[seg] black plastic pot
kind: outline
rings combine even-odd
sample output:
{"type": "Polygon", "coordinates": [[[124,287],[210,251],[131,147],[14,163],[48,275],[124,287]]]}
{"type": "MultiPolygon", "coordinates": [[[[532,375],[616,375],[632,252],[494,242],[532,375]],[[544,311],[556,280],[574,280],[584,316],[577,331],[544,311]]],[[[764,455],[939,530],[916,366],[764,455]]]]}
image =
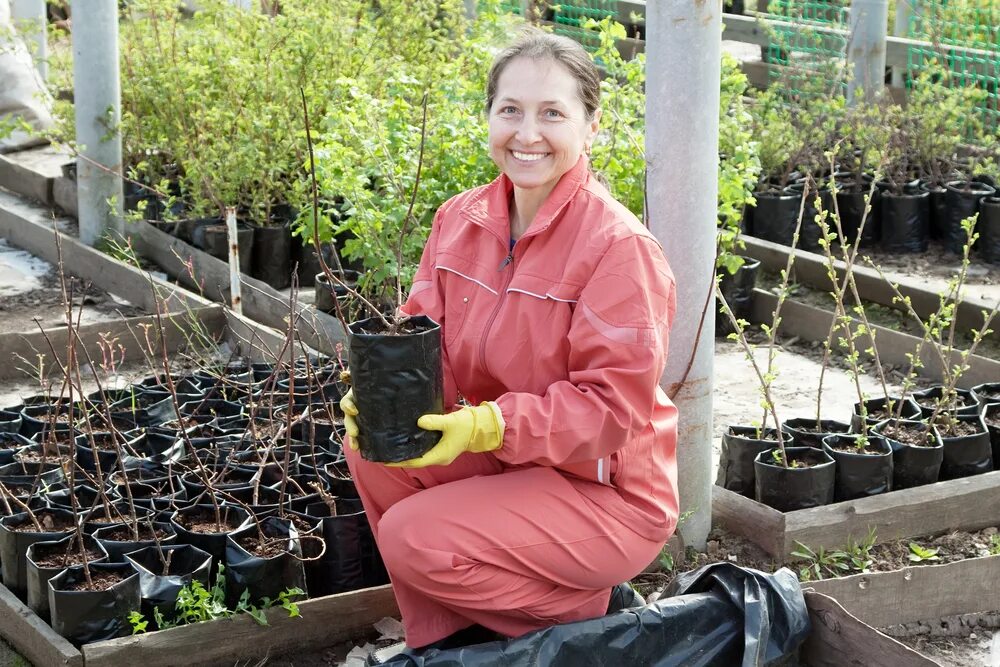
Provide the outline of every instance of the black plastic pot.
{"type": "Polygon", "coordinates": [[[940,476],[941,481],[960,478],[992,471],[994,469],[990,434],[981,414],[974,415],[961,415],[955,418],[959,421],[976,425],[978,431],[973,434],[961,436],[949,436],[940,424],[935,424],[941,432],[942,441],[944,445],[944,453],[940,476]]]}
{"type": "Polygon", "coordinates": [[[140,521],[140,540],[132,540],[131,527],[126,525],[106,526],[94,531],[93,536],[107,554],[110,562],[125,562],[125,555],[132,552],[149,547],[154,547],[158,544],[162,546],[169,545],[175,541],[176,535],[172,524],[154,523],[154,529],[163,531],[167,534],[155,540],[149,532],[150,528],[148,521],[140,521]]]}
{"type": "MultiPolygon", "coordinates": [[[[0,481],[7,485],[26,485],[36,489],[47,489],[65,483],[65,472],[61,465],[54,459],[50,462],[38,461],[34,462],[28,461],[24,462],[16,460],[14,462],[0,466],[0,481]]],[[[31,444],[37,447],[37,442],[31,444]]]]}
{"type": "Polygon", "coordinates": [[[252,528],[237,536],[229,536],[226,548],[226,598],[233,607],[245,591],[249,591],[249,603],[258,605],[262,598],[267,597],[273,600],[282,592],[292,588],[298,588],[305,591],[307,586],[304,568],[301,558],[302,552],[297,531],[289,520],[271,516],[260,521],[260,530],[266,539],[282,540],[284,551],[278,555],[267,557],[260,557],[249,552],[244,548],[243,540],[258,540],[258,531],[252,528]]]}
{"type": "Polygon", "coordinates": [[[859,451],[844,451],[837,448],[841,446],[854,446],[861,436],[856,434],[829,435],[823,442],[823,449],[836,461],[835,501],[841,501],[881,494],[892,490],[893,470],[892,449],[883,437],[873,434],[867,435],[868,449],[878,449],[878,454],[859,451]]]}
{"type": "Polygon", "coordinates": [[[786,512],[829,504],[833,501],[836,469],[834,460],[823,450],[812,448],[789,447],[785,449],[789,462],[806,462],[809,467],[785,467],[775,462],[773,454],[777,448],[761,451],[754,460],[755,474],[755,500],[782,512],[786,512]]]}
{"type": "Polygon", "coordinates": [[[253,224],[254,231],[251,272],[252,277],[263,281],[275,289],[284,289],[290,285],[290,270],[292,246],[292,239],[289,223],[264,226],[253,224]]]}
{"type": "Polygon", "coordinates": [[[362,457],[369,461],[396,462],[418,457],[430,450],[440,440],[441,432],[425,431],[415,426],[419,417],[429,413],[442,413],[444,409],[441,330],[438,324],[426,316],[409,318],[402,335],[384,335],[379,319],[373,318],[352,323],[349,327],[350,363],[355,402],[358,408],[359,448],[362,457]]]}
{"type": "MultiPolygon", "coordinates": [[[[827,213],[827,222],[831,233],[836,233],[836,227],[832,219],[834,212],[833,194],[828,188],[821,189],[817,192],[816,187],[810,187],[809,192],[803,207],[803,211],[798,248],[803,250],[818,253],[823,251],[820,243],[823,233],[816,219],[820,212],[815,203],[818,196],[823,211],[827,213]]],[[[789,186],[788,191],[794,193],[800,197],[800,202],[806,186],[806,182],[800,182],[789,186]]]]}
{"type": "MultiPolygon", "coordinates": [[[[321,559],[306,562],[305,567],[309,593],[312,597],[346,592],[389,583],[389,578],[374,540],[370,526],[360,500],[340,498],[335,500],[336,515],[332,514],[330,507],[322,502],[312,504],[298,515],[317,526],[309,535],[321,536],[325,547],[321,559]]],[[[307,557],[317,557],[322,549],[315,540],[302,538],[303,553],[307,557]]]]}
{"type": "Polygon", "coordinates": [[[850,430],[850,425],[845,423],[833,420],[821,420],[819,430],[817,430],[816,420],[812,418],[797,418],[784,421],[782,425],[783,432],[788,434],[790,442],[786,442],[786,446],[801,447],[807,447],[822,449],[822,441],[826,436],[836,434],[847,434],[850,430]]]}
{"type": "MultiPolygon", "coordinates": [[[[300,288],[315,285],[315,276],[321,272],[322,268],[312,238],[304,239],[300,237],[292,239],[292,264],[297,267],[300,288]]],[[[334,250],[333,245],[328,243],[321,243],[321,250],[324,260],[329,267],[335,267],[333,256],[334,250]]]]}
{"type": "Polygon", "coordinates": [[[792,191],[768,191],[755,193],[756,207],[754,214],[754,235],[760,239],[791,246],[797,224],[801,205],[801,195],[792,191]]]}
{"type": "MultiPolygon", "coordinates": [[[[758,260],[743,256],[743,262],[735,273],[731,273],[723,267],[717,269],[720,276],[719,288],[728,305],[737,319],[749,320],[752,313],[753,293],[760,264],[758,260]]],[[[727,336],[735,331],[728,317],[720,312],[715,317],[716,324],[715,329],[716,336],[727,336]]]]}
{"type": "Polygon", "coordinates": [[[946,199],[947,191],[945,187],[941,185],[933,183],[921,183],[921,189],[929,192],[929,217],[928,221],[929,235],[931,239],[939,239],[943,238],[947,217],[947,206],[946,199]]]}
{"type": "Polygon", "coordinates": [[[917,253],[926,251],[929,243],[929,193],[925,191],[913,193],[896,194],[888,191],[880,195],[881,215],[881,245],[885,251],[893,253],[917,253]]]}
{"type": "Polygon", "coordinates": [[[946,249],[952,253],[961,254],[967,241],[967,236],[961,225],[962,221],[975,215],[979,209],[980,200],[984,198],[995,194],[995,189],[985,184],[974,181],[953,181],[946,184],[946,216],[943,236],[946,249]]]}
{"type": "MultiPolygon", "coordinates": [[[[37,542],[55,541],[63,538],[70,534],[72,528],[44,530],[40,532],[16,530],[17,528],[32,524],[27,511],[11,515],[0,518],[0,564],[2,562],[3,584],[20,598],[25,599],[27,590],[26,569],[26,553],[29,546],[37,542]]],[[[35,515],[44,528],[46,515],[53,517],[58,521],[72,523],[74,518],[72,512],[55,509],[34,510],[35,515]]]]}
{"type": "Polygon", "coordinates": [[[979,234],[978,249],[983,260],[992,264],[1000,264],[1000,197],[990,196],[982,199],[979,204],[980,208],[977,230],[979,234]]]}
{"type": "Polygon", "coordinates": [[[776,444],[776,434],[773,428],[765,429],[763,438],[758,437],[759,428],[748,426],[729,426],[722,437],[720,457],[716,484],[726,489],[753,498],[755,485],[754,461],[760,452],[773,448],[776,444]]]}
{"type": "MultiPolygon", "coordinates": [[[[35,438],[40,433],[45,433],[52,429],[53,425],[50,421],[50,415],[54,412],[60,415],[68,414],[70,407],[64,403],[57,404],[44,404],[26,405],[21,411],[22,421],[20,433],[29,438],[35,438]]],[[[84,417],[84,412],[77,407],[73,407],[74,419],[84,417]]],[[[56,422],[54,429],[61,430],[69,428],[69,424],[65,422],[56,422]]]]}
{"type": "MultiPolygon", "coordinates": [[[[900,418],[905,420],[918,419],[922,416],[922,409],[910,395],[906,397],[902,406],[898,406],[899,397],[887,397],[882,397],[864,400],[865,410],[867,415],[866,420],[868,426],[873,426],[890,418],[895,418],[896,410],[901,407],[900,418]],[[891,416],[885,413],[887,402],[892,412],[891,416]]],[[[861,412],[859,403],[855,403],[852,410],[851,427],[851,433],[861,433],[861,412]]]]}
{"type": "MultiPolygon", "coordinates": [[[[334,304],[335,299],[339,300],[342,312],[346,318],[351,310],[351,299],[346,288],[336,283],[331,289],[330,281],[325,273],[317,272],[314,276],[314,291],[315,297],[314,304],[317,309],[335,315],[336,309],[334,304]]],[[[360,278],[360,272],[344,269],[343,280],[349,288],[355,289],[360,278]]]]}
{"type": "Polygon", "coordinates": [[[224,531],[208,533],[192,531],[187,528],[188,522],[192,517],[209,521],[214,521],[214,507],[210,505],[199,505],[179,510],[172,515],[171,522],[177,535],[176,544],[190,544],[204,551],[213,557],[213,572],[217,563],[224,562],[226,550],[227,536],[246,528],[250,521],[250,515],[243,509],[236,506],[221,506],[220,510],[224,531]]]}
{"type": "Polygon", "coordinates": [[[346,462],[336,462],[325,465],[324,471],[328,482],[330,486],[330,493],[336,497],[341,498],[358,499],[359,495],[354,481],[351,477],[346,462]]]}
{"type": "Polygon", "coordinates": [[[939,478],[940,470],[944,455],[944,448],[940,435],[935,428],[924,422],[903,419],[903,420],[885,420],[872,427],[874,432],[884,437],[892,449],[893,455],[893,489],[910,488],[936,482],[939,478]],[[892,436],[893,430],[897,425],[906,429],[926,434],[923,441],[926,445],[908,444],[892,436]]]}
{"type": "MultiPolygon", "coordinates": [[[[936,385],[923,390],[914,392],[912,396],[919,406],[923,417],[928,418],[934,413],[934,402],[942,396],[943,389],[942,385],[936,385]]],[[[980,408],[979,404],[971,390],[955,388],[959,407],[955,412],[959,415],[978,415],[980,408]]]]}
{"type": "Polygon", "coordinates": [[[152,546],[129,553],[126,558],[138,573],[142,602],[142,613],[150,622],[154,622],[154,608],[158,609],[165,619],[172,622],[176,617],[175,605],[179,591],[194,581],[200,582],[206,589],[210,588],[211,555],[202,550],[187,544],[180,545],[174,544],[159,548],[152,546]],[[169,569],[164,571],[168,563],[169,569]]]}
{"type": "MultiPolygon", "coordinates": [[[[841,219],[841,227],[846,243],[854,244],[860,229],[861,235],[860,248],[874,247],[880,239],[879,192],[876,188],[871,194],[871,209],[865,217],[865,200],[869,195],[869,187],[867,183],[860,188],[844,182],[836,196],[837,204],[841,219]]],[[[835,227],[835,223],[831,223],[831,227],[835,227]]]]}
{"type": "MultiPolygon", "coordinates": [[[[46,622],[49,622],[48,581],[68,567],[67,565],[51,566],[38,566],[38,562],[50,556],[70,552],[75,555],[79,553],[79,548],[75,533],[56,541],[37,542],[29,546],[26,552],[26,581],[28,606],[46,622]]],[[[89,552],[96,552],[89,563],[107,562],[108,558],[91,535],[84,535],[84,542],[89,552]]]]}
{"type": "Polygon", "coordinates": [[[1000,402],[985,405],[982,414],[983,420],[987,427],[990,436],[992,453],[992,458],[995,470],[1000,464],[1000,402]]]}
{"type": "Polygon", "coordinates": [[[0,410],[0,433],[12,433],[16,434],[20,431],[22,420],[21,413],[3,410],[0,410]]]}
{"type": "Polygon", "coordinates": [[[337,402],[330,402],[329,404],[317,403],[310,404],[308,413],[298,422],[292,425],[291,436],[301,442],[314,444],[318,452],[328,451],[331,438],[335,435],[343,432],[343,416],[337,402]],[[331,417],[329,413],[328,406],[335,414],[331,417]]]}
{"type": "MultiPolygon", "coordinates": [[[[195,238],[194,244],[202,248],[209,254],[228,263],[229,257],[228,227],[223,219],[215,223],[197,227],[194,234],[195,238]]],[[[253,242],[255,234],[255,230],[244,223],[237,222],[237,237],[239,257],[239,271],[246,274],[251,270],[252,264],[253,242]]]]}
{"type": "Polygon", "coordinates": [[[971,391],[973,395],[982,408],[989,404],[996,403],[1000,403],[1000,382],[992,382],[988,383],[984,383],[974,386],[971,391]]]}
{"type": "Polygon", "coordinates": [[[93,575],[105,572],[115,573],[126,577],[105,590],[93,591],[71,591],[65,589],[84,580],[83,567],[68,568],[49,580],[49,601],[53,630],[77,645],[110,639],[131,634],[132,629],[127,616],[140,610],[140,591],[138,574],[129,563],[99,563],[90,567],[93,575]]]}

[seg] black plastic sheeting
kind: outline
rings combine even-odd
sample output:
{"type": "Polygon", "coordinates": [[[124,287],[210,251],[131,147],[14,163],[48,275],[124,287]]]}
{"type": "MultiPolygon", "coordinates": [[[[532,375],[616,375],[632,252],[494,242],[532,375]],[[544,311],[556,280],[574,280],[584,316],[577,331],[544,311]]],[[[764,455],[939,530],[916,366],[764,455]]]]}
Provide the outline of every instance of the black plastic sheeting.
{"type": "Polygon", "coordinates": [[[877,448],[880,453],[873,454],[851,451],[844,451],[834,447],[854,446],[856,435],[832,435],[823,440],[824,448],[836,463],[835,500],[842,501],[884,493],[892,490],[893,468],[892,449],[883,437],[873,434],[867,436],[869,448],[877,448]]]}
{"type": "Polygon", "coordinates": [[[753,235],[764,240],[791,246],[797,224],[802,198],[800,193],[778,192],[771,191],[755,193],[756,207],[753,216],[753,235]]]}
{"type": "Polygon", "coordinates": [[[849,424],[833,420],[821,420],[819,426],[820,430],[816,430],[816,418],[796,418],[782,422],[782,429],[789,437],[790,443],[786,441],[786,445],[803,447],[822,448],[822,441],[826,436],[834,434],[848,433],[851,428],[849,424]]]}
{"type": "MultiPolygon", "coordinates": [[[[275,600],[284,591],[294,588],[306,590],[306,581],[298,533],[290,521],[272,516],[260,521],[259,528],[265,538],[283,540],[286,551],[274,556],[265,558],[248,553],[230,534],[226,548],[226,595],[229,606],[234,607],[244,591],[249,591],[249,603],[258,604],[265,597],[275,600]]],[[[243,532],[242,537],[256,538],[258,534],[256,527],[243,532]]]]}
{"type": "MultiPolygon", "coordinates": [[[[55,541],[70,535],[71,528],[55,531],[34,532],[11,530],[30,521],[28,512],[21,512],[0,519],[0,560],[3,572],[3,584],[21,599],[25,599],[27,590],[26,553],[29,546],[37,542],[55,541]]],[[[36,517],[44,525],[44,516],[48,515],[71,524],[74,518],[73,513],[67,510],[57,509],[48,509],[43,512],[35,511],[36,517]]]]}
{"type": "Polygon", "coordinates": [[[967,236],[965,230],[961,226],[962,221],[972,216],[978,211],[980,200],[985,196],[992,196],[995,190],[988,185],[974,182],[955,181],[947,184],[945,198],[947,214],[943,231],[944,242],[947,250],[953,253],[961,254],[967,241],[967,236]]]}
{"type": "Polygon", "coordinates": [[[943,460],[940,472],[940,480],[947,480],[970,476],[993,471],[994,467],[990,435],[980,414],[956,417],[959,421],[976,424],[980,432],[970,435],[950,437],[942,435],[944,446],[943,460]]]}
{"type": "MultiPolygon", "coordinates": [[[[734,315],[737,319],[750,320],[752,313],[752,305],[753,293],[760,264],[758,260],[743,256],[743,262],[734,274],[723,268],[718,269],[721,276],[719,287],[722,294],[734,315]]],[[[716,336],[724,336],[736,331],[726,315],[720,313],[716,318],[716,336]]]]}
{"type": "Polygon", "coordinates": [[[176,601],[180,590],[194,581],[198,581],[207,589],[211,588],[209,581],[212,558],[208,553],[191,545],[168,545],[160,547],[148,547],[128,554],[126,558],[138,573],[142,602],[142,612],[148,621],[154,621],[154,608],[158,608],[165,619],[174,620],[176,616],[176,601]],[[169,571],[164,574],[164,564],[169,556],[169,571]]]}
{"type": "Polygon", "coordinates": [[[980,201],[980,215],[977,226],[979,234],[978,248],[984,261],[994,264],[1000,264],[1000,197],[986,197],[980,201]]]}
{"type": "Polygon", "coordinates": [[[944,454],[944,450],[940,435],[935,429],[933,433],[933,444],[928,446],[913,445],[899,441],[884,433],[889,424],[897,424],[908,429],[926,433],[930,426],[923,421],[905,420],[886,420],[874,426],[874,431],[884,436],[893,451],[893,489],[900,489],[916,487],[938,481],[944,454]]]}
{"type": "Polygon", "coordinates": [[[110,639],[131,634],[132,629],[127,616],[140,608],[140,595],[139,576],[129,563],[96,563],[90,566],[92,573],[107,571],[123,573],[126,578],[106,590],[98,591],[64,591],[65,586],[84,579],[83,566],[71,567],[49,580],[49,599],[53,630],[77,645],[110,639]]]}
{"type": "Polygon", "coordinates": [[[929,243],[929,192],[924,191],[898,195],[888,192],[882,193],[880,198],[881,206],[881,245],[885,251],[896,253],[917,253],[926,251],[929,243]]]}
{"type": "Polygon", "coordinates": [[[415,333],[391,336],[380,333],[381,321],[375,317],[350,324],[350,348],[349,361],[355,402],[358,409],[359,451],[366,460],[380,462],[397,462],[419,457],[435,446],[441,437],[440,431],[424,431],[416,425],[420,416],[431,413],[441,414],[444,409],[441,327],[425,315],[410,318],[407,330],[424,329],[415,333]]]}
{"type": "Polygon", "coordinates": [[[774,464],[772,450],[761,452],[754,461],[755,469],[755,498],[760,502],[779,511],[784,512],[824,505],[833,502],[836,467],[834,460],[823,450],[806,447],[785,447],[785,453],[790,461],[798,460],[810,464],[806,467],[786,467],[774,464]]]}
{"type": "Polygon", "coordinates": [[[792,657],[811,631],[807,608],[796,577],[785,567],[772,575],[726,563],[715,563],[677,577],[668,591],[669,596],[637,609],[626,610],[595,619],[558,625],[509,640],[447,650],[430,649],[417,656],[402,655],[384,664],[394,667],[594,667],[612,665],[654,667],[752,667],[773,665],[792,657]]]}
{"type": "Polygon", "coordinates": [[[777,443],[774,429],[766,429],[764,433],[765,439],[757,438],[758,428],[750,426],[731,426],[723,433],[716,485],[750,498],[754,498],[755,481],[754,460],[758,454],[774,447],[777,443]]]}

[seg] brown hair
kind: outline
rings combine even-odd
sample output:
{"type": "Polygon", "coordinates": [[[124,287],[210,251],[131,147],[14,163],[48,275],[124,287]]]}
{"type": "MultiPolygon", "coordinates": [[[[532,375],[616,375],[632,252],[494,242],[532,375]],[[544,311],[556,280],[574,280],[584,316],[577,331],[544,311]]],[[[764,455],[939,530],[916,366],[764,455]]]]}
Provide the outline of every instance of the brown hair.
{"type": "Polygon", "coordinates": [[[588,119],[593,119],[600,102],[600,74],[590,57],[580,44],[569,38],[548,33],[533,28],[525,31],[522,36],[496,56],[488,76],[486,106],[487,113],[491,109],[495,98],[499,77],[508,64],[516,58],[522,57],[537,60],[550,59],[564,66],[578,83],[578,97],[584,106],[588,119]]]}

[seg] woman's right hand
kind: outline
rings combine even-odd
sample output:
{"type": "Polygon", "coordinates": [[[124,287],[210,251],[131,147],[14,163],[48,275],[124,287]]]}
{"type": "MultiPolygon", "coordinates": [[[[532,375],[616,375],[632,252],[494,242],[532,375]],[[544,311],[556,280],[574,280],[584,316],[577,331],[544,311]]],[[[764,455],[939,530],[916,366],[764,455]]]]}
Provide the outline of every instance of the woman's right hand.
{"type": "Polygon", "coordinates": [[[353,389],[349,389],[347,393],[341,399],[339,405],[344,414],[344,424],[350,448],[356,451],[358,448],[357,438],[359,434],[357,422],[355,418],[358,414],[358,410],[353,397],[353,389]]]}

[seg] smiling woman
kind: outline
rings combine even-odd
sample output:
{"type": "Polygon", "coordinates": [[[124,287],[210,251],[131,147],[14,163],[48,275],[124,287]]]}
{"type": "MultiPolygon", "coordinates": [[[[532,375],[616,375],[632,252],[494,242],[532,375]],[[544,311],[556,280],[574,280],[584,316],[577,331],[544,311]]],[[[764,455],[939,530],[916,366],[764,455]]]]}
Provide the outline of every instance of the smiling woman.
{"type": "MultiPolygon", "coordinates": [[[[365,460],[354,450],[357,408],[349,391],[342,402],[349,439],[345,453],[393,584],[411,653],[525,633],[554,624],[601,616],[642,602],[625,582],[654,560],[678,523],[675,462],[677,410],[659,387],[675,305],[675,284],[659,243],[590,173],[587,154],[600,126],[600,76],[584,49],[569,39],[533,31],[497,56],[488,79],[489,153],[502,172],[498,180],[455,196],[439,209],[403,312],[428,316],[442,326],[445,415],[423,415],[416,424],[424,430],[441,432],[440,441],[423,457],[388,466],[365,460]]],[[[374,665],[404,646],[371,657],[374,665]]]]}

